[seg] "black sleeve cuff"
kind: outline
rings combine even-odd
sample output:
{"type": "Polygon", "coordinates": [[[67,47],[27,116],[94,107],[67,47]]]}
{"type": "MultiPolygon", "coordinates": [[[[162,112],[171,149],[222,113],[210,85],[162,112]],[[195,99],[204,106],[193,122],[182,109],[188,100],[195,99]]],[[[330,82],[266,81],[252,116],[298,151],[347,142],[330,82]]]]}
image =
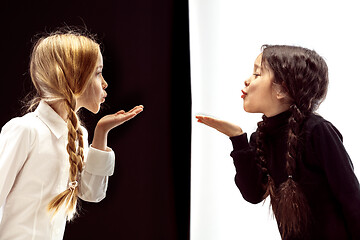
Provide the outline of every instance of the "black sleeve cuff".
{"type": "Polygon", "coordinates": [[[243,134],[237,136],[231,137],[230,136],[231,143],[232,141],[233,149],[236,150],[240,150],[249,147],[249,145],[247,137],[247,133],[243,133],[243,134]]]}

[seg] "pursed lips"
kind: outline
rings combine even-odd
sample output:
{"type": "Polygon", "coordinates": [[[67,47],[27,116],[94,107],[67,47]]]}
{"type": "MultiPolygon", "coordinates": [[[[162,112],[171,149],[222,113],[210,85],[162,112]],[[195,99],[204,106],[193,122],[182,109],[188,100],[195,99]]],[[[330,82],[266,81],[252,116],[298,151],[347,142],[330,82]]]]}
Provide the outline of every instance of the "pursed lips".
{"type": "Polygon", "coordinates": [[[243,95],[240,97],[244,99],[246,96],[247,94],[248,93],[243,90],[241,90],[243,94],[243,95]]]}
{"type": "Polygon", "coordinates": [[[104,93],[101,99],[101,102],[104,102],[106,97],[107,97],[107,94],[104,90],[104,93]]]}

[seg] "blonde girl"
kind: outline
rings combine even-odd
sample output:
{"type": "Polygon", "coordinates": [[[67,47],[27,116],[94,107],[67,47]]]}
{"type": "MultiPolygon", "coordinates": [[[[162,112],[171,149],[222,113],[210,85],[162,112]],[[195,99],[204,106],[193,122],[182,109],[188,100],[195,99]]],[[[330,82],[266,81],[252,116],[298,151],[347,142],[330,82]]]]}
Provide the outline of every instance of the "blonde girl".
{"type": "Polygon", "coordinates": [[[242,90],[243,106],[245,111],[252,113],[263,113],[263,120],[258,123],[257,131],[251,135],[250,140],[240,127],[231,123],[210,117],[202,116],[197,116],[199,122],[203,123],[229,136],[233,146],[232,156],[236,170],[235,182],[245,200],[255,204],[260,202],[270,196],[272,208],[277,221],[282,239],[291,240],[300,239],[313,240],[326,239],[360,239],[360,189],[358,180],[354,173],[352,163],[342,143],[342,135],[331,123],[314,112],[326,96],[328,84],[328,69],[324,59],[314,51],[301,47],[276,45],[263,47],[263,52],[255,59],[253,74],[245,82],[245,86],[242,90]]]}
{"type": "Polygon", "coordinates": [[[23,116],[10,120],[2,129],[0,136],[0,204],[2,215],[0,225],[0,239],[25,239],[50,240],[63,238],[66,221],[71,219],[76,212],[76,208],[78,197],[85,201],[98,202],[105,197],[109,176],[113,175],[115,154],[107,145],[107,135],[110,130],[131,119],[143,110],[143,106],[137,106],[128,112],[122,111],[104,117],[97,123],[92,144],[88,146],[86,129],[81,125],[76,112],[81,108],[85,108],[94,113],[98,112],[107,95],[105,90],[108,85],[102,75],[103,61],[99,46],[91,37],[72,30],[55,32],[39,39],[34,45],[30,62],[30,74],[37,93],[31,104],[36,110],[23,116]]]}

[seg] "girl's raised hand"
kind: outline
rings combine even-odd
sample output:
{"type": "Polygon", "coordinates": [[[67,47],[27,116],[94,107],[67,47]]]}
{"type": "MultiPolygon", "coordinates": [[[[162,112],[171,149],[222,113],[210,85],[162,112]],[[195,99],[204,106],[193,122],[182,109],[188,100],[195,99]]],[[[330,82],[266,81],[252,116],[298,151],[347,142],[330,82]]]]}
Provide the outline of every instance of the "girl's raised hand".
{"type": "Polygon", "coordinates": [[[126,112],[123,110],[121,110],[114,114],[107,115],[100,119],[98,123],[96,128],[98,128],[105,132],[109,132],[112,129],[135,117],[135,116],[141,112],[142,112],[144,107],[141,105],[139,105],[130,110],[131,111],[126,112]]]}
{"type": "Polygon", "coordinates": [[[116,112],[118,113],[107,115],[105,116],[100,119],[97,124],[94,133],[94,139],[93,137],[92,147],[96,148],[100,150],[107,150],[107,136],[109,131],[114,128],[133,118],[141,112],[142,112],[144,107],[141,105],[139,105],[130,110],[131,111],[126,112],[123,110],[116,112]]]}
{"type": "Polygon", "coordinates": [[[196,117],[198,121],[199,122],[204,124],[215,129],[224,134],[230,137],[237,136],[243,134],[243,133],[242,129],[238,126],[229,122],[228,122],[211,117],[207,116],[203,116],[197,115],[196,117]]]}

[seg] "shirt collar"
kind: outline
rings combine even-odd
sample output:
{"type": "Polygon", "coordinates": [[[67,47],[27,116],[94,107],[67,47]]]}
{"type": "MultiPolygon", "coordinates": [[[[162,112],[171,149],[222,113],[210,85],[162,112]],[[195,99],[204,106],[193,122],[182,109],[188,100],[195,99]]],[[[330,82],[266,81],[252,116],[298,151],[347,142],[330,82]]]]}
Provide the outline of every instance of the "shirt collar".
{"type": "Polygon", "coordinates": [[[291,111],[288,110],[272,117],[265,117],[265,121],[266,125],[265,126],[265,130],[266,132],[271,134],[278,133],[280,128],[287,126],[288,124],[289,119],[291,115],[291,111]]]}
{"type": "Polygon", "coordinates": [[[56,137],[58,139],[64,135],[67,134],[68,131],[66,122],[44,101],[41,101],[35,111],[35,113],[40,119],[50,130],[56,137]]]}

